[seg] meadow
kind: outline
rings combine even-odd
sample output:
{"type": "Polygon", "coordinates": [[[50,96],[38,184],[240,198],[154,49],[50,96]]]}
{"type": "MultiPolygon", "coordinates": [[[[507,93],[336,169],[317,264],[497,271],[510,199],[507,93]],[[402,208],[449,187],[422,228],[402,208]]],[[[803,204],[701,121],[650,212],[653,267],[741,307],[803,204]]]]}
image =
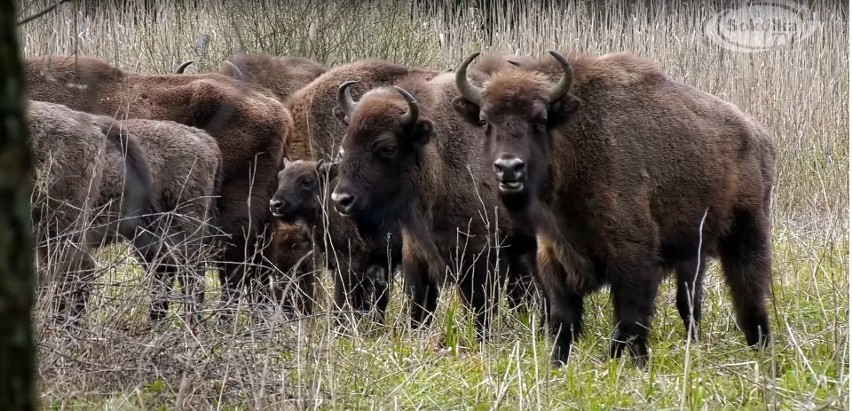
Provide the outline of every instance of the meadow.
{"type": "MultiPolygon", "coordinates": [[[[237,52],[303,56],[331,66],[368,57],[442,69],[453,68],[472,51],[489,50],[543,57],[549,49],[591,53],[630,52],[656,60],[674,78],[731,102],[760,121],[770,132],[777,149],[776,189],[773,200],[773,297],[770,303],[774,343],[763,352],[750,349],[736,326],[727,290],[716,262],[708,270],[701,341],[689,344],[675,306],[673,280],[666,281],[659,294],[650,343],[652,359],[648,371],[635,370],[628,356],[617,361],[606,358],[606,348],[613,325],[608,291],[599,292],[587,304],[587,329],[567,367],[555,370],[549,363],[550,340],[537,333],[537,312],[528,317],[502,314],[493,339],[481,344],[473,340],[469,317],[455,292],[444,292],[432,327],[410,331],[400,287],[396,284],[386,327],[358,325],[339,330],[327,308],[332,281],[322,273],[317,314],[298,320],[282,320],[270,327],[244,317],[230,331],[209,327],[197,334],[186,333],[177,318],[167,330],[147,333],[147,291],[144,275],[123,246],[99,253],[101,267],[82,338],[72,342],[43,322],[43,304],[36,311],[41,401],[44,407],[62,409],[365,409],[846,409],[849,392],[848,176],[849,172],[848,6],[817,0],[808,6],[819,26],[809,37],[759,53],[731,52],[708,40],[702,25],[726,3],[644,1],[624,2],[508,2],[511,12],[494,8],[484,17],[475,0],[449,2],[257,0],[249,2],[152,2],[88,2],[83,0],[66,4],[19,29],[25,56],[77,53],[102,57],[128,71],[169,73],[185,60],[197,61],[186,72],[213,70],[227,55],[237,52]],[[483,31],[481,21],[491,22],[493,33],[483,31]]],[[[218,301],[217,278],[209,273],[206,311],[212,316],[218,301]]],[[[27,16],[54,3],[46,0],[20,3],[21,16],[27,16]]]]}

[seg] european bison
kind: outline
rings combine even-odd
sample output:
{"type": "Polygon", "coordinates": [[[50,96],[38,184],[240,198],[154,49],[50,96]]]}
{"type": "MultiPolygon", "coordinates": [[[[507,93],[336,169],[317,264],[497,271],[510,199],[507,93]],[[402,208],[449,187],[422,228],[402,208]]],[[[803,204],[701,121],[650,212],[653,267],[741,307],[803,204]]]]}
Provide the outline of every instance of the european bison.
{"type": "Polygon", "coordinates": [[[142,148],[135,139],[123,137],[118,131],[105,132],[94,116],[72,110],[61,105],[30,100],[27,116],[30,139],[35,161],[32,211],[38,258],[43,269],[40,284],[57,282],[60,294],[51,306],[56,311],[61,322],[72,329],[76,328],[85,310],[97,265],[89,252],[99,245],[97,231],[100,227],[107,227],[132,241],[145,264],[156,260],[157,245],[155,238],[145,231],[153,231],[152,217],[158,211],[151,193],[151,173],[142,148]]]}
{"type": "Polygon", "coordinates": [[[332,113],[337,102],[338,87],[342,83],[349,80],[359,81],[355,96],[360,96],[358,90],[365,91],[377,86],[393,84],[403,79],[420,79],[426,81],[437,75],[438,71],[422,68],[414,68],[404,65],[376,59],[368,59],[341,65],[330,69],[293,95],[288,105],[294,121],[294,137],[289,141],[288,156],[289,160],[332,160],[337,157],[339,144],[344,132],[344,127],[332,113]]]}
{"type": "Polygon", "coordinates": [[[284,106],[262,88],[215,73],[192,75],[149,75],[126,73],[100,59],[91,57],[58,56],[27,59],[26,67],[30,98],[65,104],[73,109],[123,118],[139,118],[168,120],[203,129],[215,138],[223,156],[224,170],[220,196],[217,202],[217,219],[219,226],[227,236],[219,277],[223,285],[221,320],[229,321],[240,290],[250,276],[256,274],[262,281],[270,272],[263,264],[261,255],[274,258],[270,244],[273,220],[267,204],[277,188],[276,177],[292,127],[292,119],[284,106]]]}
{"type": "Polygon", "coordinates": [[[417,79],[402,81],[395,86],[375,88],[365,93],[356,104],[348,93],[351,81],[340,86],[340,118],[346,125],[339,179],[332,196],[340,213],[354,219],[361,234],[370,237],[401,229],[403,241],[402,270],[414,327],[429,323],[437,304],[438,288],[448,280],[456,283],[463,300],[474,313],[477,336],[486,337],[499,293],[495,286],[506,277],[507,269],[512,277],[511,305],[518,306],[522,298],[519,294],[531,274],[522,257],[534,248],[534,237],[515,234],[508,218],[500,209],[489,169],[483,167],[475,128],[455,118],[451,103],[458,94],[451,73],[443,73],[428,81],[417,79]]]}
{"type": "MultiPolygon", "coordinates": [[[[233,77],[238,80],[251,82],[269,90],[282,102],[286,104],[294,93],[308,84],[321,75],[326,72],[327,68],[318,62],[302,57],[276,57],[262,54],[250,55],[242,53],[237,53],[227,58],[221,62],[216,72],[223,75],[233,77]]],[[[195,62],[191,60],[182,63],[176,70],[176,74],[183,74],[186,68],[195,62]]]]}
{"type": "Polygon", "coordinates": [[[465,69],[478,53],[470,55],[457,70],[457,86],[463,96],[455,101],[456,111],[470,123],[484,125],[484,151],[494,170],[491,178],[499,183],[495,189],[518,227],[529,227],[538,238],[538,271],[549,296],[552,331],[555,335],[554,362],[566,363],[571,344],[582,330],[583,298],[605,284],[610,284],[617,327],[610,347],[610,356],[617,357],[629,345],[636,365],[645,366],[648,357],[647,339],[658,287],[664,274],[676,268],[678,280],[677,307],[686,325],[700,321],[701,281],[707,257],[720,257],[738,321],[750,346],[766,344],[770,331],[765,302],[770,284],[770,193],[773,187],[775,152],[766,130],[730,103],[669,78],[652,62],[630,54],[579,55],[568,58],[551,50],[554,59],[497,72],[481,87],[468,82],[465,69]],[[545,73],[560,72],[556,85],[545,73]]]}
{"type": "Polygon", "coordinates": [[[194,325],[201,321],[196,306],[203,304],[205,262],[213,259],[210,252],[218,233],[214,231],[216,209],[215,198],[220,191],[223,165],[222,156],[214,138],[202,130],[171,121],[136,119],[118,120],[104,116],[95,116],[101,127],[109,132],[115,130],[127,139],[132,139],[138,142],[150,167],[152,179],[152,193],[158,210],[161,214],[153,217],[157,232],[166,237],[161,240],[166,247],[167,259],[164,269],[155,269],[152,294],[151,321],[154,326],[162,321],[168,310],[168,302],[165,298],[176,276],[189,299],[189,324],[194,325]]]}
{"type": "Polygon", "coordinates": [[[374,304],[379,323],[384,323],[385,311],[389,300],[390,284],[393,273],[401,261],[401,240],[398,235],[380,236],[376,238],[363,238],[352,221],[332,211],[330,193],[336,182],[338,163],[298,160],[291,162],[285,159],[284,167],[278,174],[278,190],[270,202],[270,211],[279,219],[288,224],[300,224],[311,234],[315,258],[325,258],[324,266],[332,271],[335,283],[334,300],[337,309],[369,312],[374,304]]]}

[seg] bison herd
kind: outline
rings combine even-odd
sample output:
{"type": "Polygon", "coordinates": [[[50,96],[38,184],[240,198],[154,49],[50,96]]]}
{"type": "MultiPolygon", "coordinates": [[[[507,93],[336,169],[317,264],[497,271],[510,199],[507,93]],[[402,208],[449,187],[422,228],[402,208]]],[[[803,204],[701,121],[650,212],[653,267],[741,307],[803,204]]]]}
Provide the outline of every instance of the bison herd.
{"type": "Polygon", "coordinates": [[[334,310],[372,314],[383,323],[395,271],[400,270],[412,328],[430,324],[443,286],[451,283],[473,316],[477,338],[487,339],[503,293],[510,308],[538,309],[554,342],[552,361],[563,365],[583,328],[584,297],[608,284],[616,323],[609,354],[616,358],[628,347],[637,366],[647,364],[649,330],[660,282],[673,270],[677,281],[676,305],[689,338],[698,339],[704,273],[708,257],[719,257],[739,327],[752,347],[766,345],[770,334],[766,302],[771,284],[770,208],[775,169],[775,150],[766,130],[734,105],[670,78],[653,62],[631,54],[565,55],[553,51],[545,58],[473,53],[451,72],[370,59],[329,68],[305,58],[239,54],[228,58],[215,72],[186,74],[187,62],[171,75],[129,73],[100,59],[80,56],[40,56],[26,60],[29,132],[36,161],[32,210],[42,284],[59,288],[50,310],[70,331],[78,328],[97,269],[90,250],[123,239],[129,241],[151,281],[149,315],[152,326],[165,320],[172,282],[179,281],[189,326],[201,325],[206,269],[217,270],[221,287],[218,320],[229,325],[243,293],[258,307],[280,304],[291,315],[312,314],[317,269],[328,271],[334,280],[334,310]]]}

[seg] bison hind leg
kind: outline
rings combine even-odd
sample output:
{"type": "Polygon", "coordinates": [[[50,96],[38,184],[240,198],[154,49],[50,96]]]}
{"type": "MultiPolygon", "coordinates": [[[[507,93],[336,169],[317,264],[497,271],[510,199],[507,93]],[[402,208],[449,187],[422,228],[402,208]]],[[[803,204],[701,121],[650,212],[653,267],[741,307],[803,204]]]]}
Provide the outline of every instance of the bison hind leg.
{"type": "Polygon", "coordinates": [[[616,358],[620,357],[624,348],[629,348],[636,366],[640,368],[646,368],[649,353],[647,345],[650,326],[654,311],[655,300],[660,284],[658,273],[660,269],[649,263],[634,265],[611,264],[608,268],[614,271],[608,273],[611,283],[611,290],[616,326],[610,345],[609,353],[611,358],[616,358]]]}
{"type": "Polygon", "coordinates": [[[682,262],[676,268],[676,279],[677,283],[676,300],[676,305],[681,318],[682,318],[687,333],[687,337],[693,341],[698,341],[700,334],[700,330],[699,325],[702,317],[703,283],[706,270],[706,258],[697,258],[682,262]],[[696,268],[696,264],[701,264],[697,267],[696,268]]]}
{"type": "Polygon", "coordinates": [[[771,283],[771,246],[769,218],[761,212],[755,213],[739,212],[734,215],[734,222],[731,229],[725,237],[720,240],[720,255],[726,281],[729,287],[738,325],[744,333],[749,346],[766,346],[770,335],[768,315],[765,305],[771,283]]]}

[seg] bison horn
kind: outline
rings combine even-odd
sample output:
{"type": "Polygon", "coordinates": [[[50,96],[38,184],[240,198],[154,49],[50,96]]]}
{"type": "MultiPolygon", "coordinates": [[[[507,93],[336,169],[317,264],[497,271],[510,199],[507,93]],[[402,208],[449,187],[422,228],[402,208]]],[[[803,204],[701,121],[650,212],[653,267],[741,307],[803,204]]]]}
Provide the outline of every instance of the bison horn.
{"type": "Polygon", "coordinates": [[[224,63],[230,67],[232,71],[233,75],[236,79],[241,81],[245,81],[245,77],[242,72],[236,65],[231,62],[225,59],[224,63]]]}
{"type": "Polygon", "coordinates": [[[186,68],[190,65],[194,63],[194,61],[190,60],[185,62],[184,62],[178,66],[177,71],[176,69],[176,74],[183,74],[186,68]]]}
{"type": "Polygon", "coordinates": [[[480,52],[475,52],[466,58],[458,68],[456,72],[456,85],[463,97],[469,101],[477,105],[481,105],[481,101],[482,89],[470,83],[467,77],[467,69],[469,65],[474,59],[480,55],[480,52]]]}
{"type": "Polygon", "coordinates": [[[397,86],[393,86],[397,91],[406,101],[408,105],[408,111],[400,117],[400,127],[407,128],[414,125],[418,119],[419,115],[419,106],[417,102],[413,96],[408,92],[402,88],[397,86]]]}
{"type": "Polygon", "coordinates": [[[354,108],[355,104],[350,92],[349,87],[353,84],[357,82],[353,80],[348,80],[340,85],[338,89],[337,99],[339,107],[341,108],[346,115],[350,114],[354,108]]]}
{"type": "Polygon", "coordinates": [[[565,57],[556,51],[552,50],[548,52],[558,61],[562,68],[563,74],[561,78],[554,88],[553,87],[549,93],[549,102],[553,102],[559,99],[569,92],[571,88],[573,80],[573,72],[571,66],[565,57]]]}

